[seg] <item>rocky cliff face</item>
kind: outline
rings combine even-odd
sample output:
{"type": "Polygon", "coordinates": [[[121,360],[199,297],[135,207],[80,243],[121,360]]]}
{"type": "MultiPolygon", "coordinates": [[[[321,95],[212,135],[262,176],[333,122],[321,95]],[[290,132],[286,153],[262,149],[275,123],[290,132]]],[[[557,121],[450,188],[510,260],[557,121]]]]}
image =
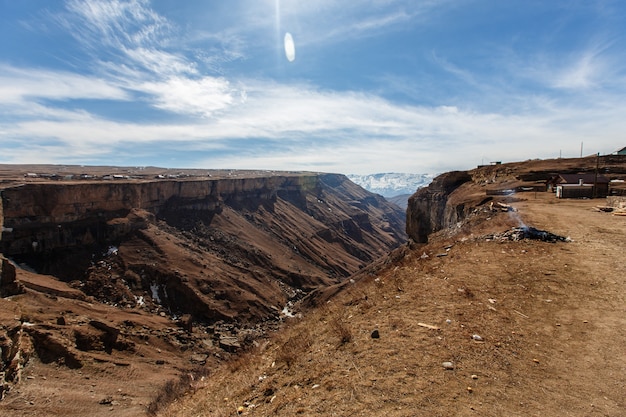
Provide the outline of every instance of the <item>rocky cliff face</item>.
{"type": "Polygon", "coordinates": [[[99,300],[126,308],[142,308],[174,315],[190,313],[195,320],[252,322],[278,317],[287,303],[316,288],[337,282],[405,241],[403,213],[380,197],[363,190],[341,175],[297,173],[238,178],[80,182],[37,182],[8,187],[2,190],[3,231],[1,244],[4,255],[19,264],[55,276],[99,300]]]}
{"type": "Polygon", "coordinates": [[[454,225],[464,220],[471,214],[484,207],[487,202],[495,203],[508,201],[508,195],[515,190],[522,192],[526,190],[545,190],[545,181],[560,173],[592,173],[597,172],[611,179],[622,179],[626,174],[624,167],[624,157],[608,155],[607,156],[550,160],[535,160],[522,162],[481,166],[469,171],[456,171],[443,174],[434,179],[428,187],[419,190],[409,198],[406,216],[406,230],[409,238],[418,243],[426,243],[429,234],[454,225]]]}
{"type": "Polygon", "coordinates": [[[409,198],[406,217],[406,230],[409,237],[417,243],[427,243],[428,235],[455,223],[463,217],[465,207],[464,203],[453,204],[454,200],[453,194],[455,190],[472,179],[469,173],[464,171],[456,171],[443,174],[434,179],[430,185],[419,190],[409,198]]]}

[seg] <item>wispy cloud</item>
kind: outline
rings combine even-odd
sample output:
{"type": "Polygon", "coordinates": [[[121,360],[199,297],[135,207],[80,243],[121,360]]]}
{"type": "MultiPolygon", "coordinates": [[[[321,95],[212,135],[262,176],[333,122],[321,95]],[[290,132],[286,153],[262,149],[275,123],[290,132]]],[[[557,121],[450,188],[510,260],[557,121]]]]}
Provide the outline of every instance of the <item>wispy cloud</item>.
{"type": "Polygon", "coordinates": [[[199,115],[205,117],[211,116],[214,112],[226,109],[234,102],[236,92],[230,85],[228,81],[222,78],[208,77],[197,79],[178,77],[173,77],[161,82],[150,82],[136,85],[140,91],[151,94],[155,97],[154,106],[161,109],[184,115],[199,115]]]}
{"type": "Polygon", "coordinates": [[[27,68],[19,68],[0,63],[0,103],[9,104],[23,103],[30,100],[36,101],[42,99],[58,100],[79,99],[128,100],[129,96],[125,90],[107,80],[92,76],[87,76],[69,72],[27,68]]]}
{"type": "MultiPolygon", "coordinates": [[[[282,79],[256,69],[266,56],[251,63],[247,71],[228,72],[229,64],[253,58],[256,48],[263,49],[258,56],[282,45],[274,45],[275,1],[241,1],[224,20],[184,33],[175,23],[158,14],[148,0],[69,0],[57,19],[88,55],[83,68],[76,72],[0,64],[0,138],[16,152],[0,156],[2,162],[62,162],[85,163],[110,160],[116,164],[133,164],[144,155],[152,161],[187,151],[185,159],[175,163],[180,166],[280,169],[307,169],[362,173],[380,170],[433,172],[471,167],[482,160],[515,159],[556,156],[576,142],[575,153],[581,140],[594,137],[597,151],[612,151],[615,142],[622,140],[625,86],[623,60],[612,44],[590,41],[586,49],[553,55],[540,49],[522,52],[505,48],[486,52],[479,68],[447,50],[432,48],[423,52],[424,64],[436,67],[437,85],[430,86],[431,78],[417,79],[409,72],[387,72],[371,89],[334,90],[290,74],[282,79]],[[84,101],[130,104],[138,114],[153,112],[168,115],[159,119],[115,117],[84,101]],[[408,99],[393,102],[385,78],[408,99]],[[526,85],[542,88],[525,91],[526,85]],[[613,92],[605,87],[618,84],[613,92]]],[[[347,2],[336,0],[309,2],[281,0],[281,24],[301,33],[296,42],[308,42],[311,47],[334,46],[427,23],[428,15],[449,3],[390,0],[347,2]]]]}

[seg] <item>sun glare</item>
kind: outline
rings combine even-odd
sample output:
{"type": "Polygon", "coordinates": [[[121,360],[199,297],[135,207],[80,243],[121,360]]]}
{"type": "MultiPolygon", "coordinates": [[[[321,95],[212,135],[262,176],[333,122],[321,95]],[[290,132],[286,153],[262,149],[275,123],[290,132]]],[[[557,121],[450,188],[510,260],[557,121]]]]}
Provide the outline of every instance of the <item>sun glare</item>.
{"type": "Polygon", "coordinates": [[[286,57],[289,62],[293,62],[295,59],[295,46],[294,41],[292,35],[288,32],[287,32],[284,37],[284,45],[285,53],[286,57]]]}

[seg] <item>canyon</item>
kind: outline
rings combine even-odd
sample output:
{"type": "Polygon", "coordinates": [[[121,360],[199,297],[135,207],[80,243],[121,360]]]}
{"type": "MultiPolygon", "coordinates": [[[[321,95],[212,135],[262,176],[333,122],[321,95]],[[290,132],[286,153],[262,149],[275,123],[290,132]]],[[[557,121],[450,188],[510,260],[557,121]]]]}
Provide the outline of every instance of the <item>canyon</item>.
{"type": "Polygon", "coordinates": [[[626,178],[626,160],[609,156],[499,164],[443,174],[410,197],[406,213],[337,174],[242,171],[187,171],[140,168],[82,167],[0,167],[3,258],[0,285],[0,345],[3,369],[1,410],[16,415],[169,415],[308,415],[357,414],[414,415],[416,408],[433,415],[527,415],[531,409],[549,414],[568,409],[574,415],[613,415],[623,407],[624,371],[612,368],[609,357],[622,360],[623,333],[612,331],[622,325],[624,219],[596,208],[607,203],[596,200],[559,200],[545,190],[545,181],[556,173],[600,172],[618,182],[626,178]],[[535,240],[518,231],[527,226],[543,236],[542,228],[556,233],[554,242],[535,240]],[[614,376],[611,385],[602,383],[607,372],[614,376]]]}
{"type": "Polygon", "coordinates": [[[1,169],[2,269],[0,309],[2,316],[0,339],[4,392],[20,380],[21,369],[34,360],[70,369],[83,369],[95,363],[123,363],[141,350],[142,357],[154,357],[149,365],[163,368],[163,355],[179,371],[194,364],[221,359],[249,346],[260,335],[272,329],[292,313],[291,306],[314,291],[337,284],[406,241],[404,212],[378,195],[371,194],[339,174],[233,171],[191,171],[173,174],[168,170],[146,169],[17,166],[1,169]]]}

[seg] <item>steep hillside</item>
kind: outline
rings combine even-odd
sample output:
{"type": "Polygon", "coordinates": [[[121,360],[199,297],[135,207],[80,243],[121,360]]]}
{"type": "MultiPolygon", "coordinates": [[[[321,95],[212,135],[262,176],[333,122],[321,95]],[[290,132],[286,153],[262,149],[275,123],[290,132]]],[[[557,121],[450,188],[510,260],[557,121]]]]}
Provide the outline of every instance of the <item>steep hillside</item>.
{"type": "MultiPolygon", "coordinates": [[[[61,167],[45,167],[46,175],[33,174],[34,167],[16,176],[17,167],[3,167],[2,208],[2,252],[18,266],[3,260],[0,305],[0,328],[3,380],[11,387],[27,369],[49,376],[53,365],[60,376],[76,368],[91,378],[97,373],[102,380],[97,384],[110,387],[126,372],[142,376],[159,369],[162,375],[152,375],[140,391],[124,395],[130,416],[147,405],[146,397],[169,377],[201,364],[212,363],[246,347],[290,313],[290,305],[313,290],[336,284],[404,242],[404,213],[378,196],[367,192],[341,175],[308,173],[222,172],[175,174],[143,169],[137,173],[109,175],[103,166],[97,173],[81,167],[63,167],[63,175],[50,174],[61,167]]],[[[70,406],[48,409],[37,400],[45,414],[72,414],[70,406]]],[[[96,405],[86,387],[75,406],[96,405]]],[[[9,393],[9,408],[18,414],[21,399],[9,393]]],[[[81,390],[69,383],[66,389],[81,390]]]]}
{"type": "MultiPolygon", "coordinates": [[[[318,307],[303,310],[301,318],[291,319],[285,327],[246,354],[215,370],[205,379],[193,383],[193,390],[159,414],[165,416],[227,416],[231,415],[270,416],[314,415],[457,416],[526,416],[531,415],[620,416],[626,407],[623,393],[626,387],[625,353],[626,260],[622,249],[626,246],[626,218],[597,209],[605,200],[558,200],[549,192],[528,192],[515,195],[491,197],[495,205],[485,202],[487,189],[506,189],[521,181],[516,177],[569,168],[549,160],[541,165],[532,162],[446,175],[428,192],[421,194],[433,210],[428,210],[428,243],[410,243],[309,303],[318,307]],[[446,205],[457,214],[447,217],[446,205]]],[[[613,167],[616,176],[623,176],[626,165],[613,167]]]]}

